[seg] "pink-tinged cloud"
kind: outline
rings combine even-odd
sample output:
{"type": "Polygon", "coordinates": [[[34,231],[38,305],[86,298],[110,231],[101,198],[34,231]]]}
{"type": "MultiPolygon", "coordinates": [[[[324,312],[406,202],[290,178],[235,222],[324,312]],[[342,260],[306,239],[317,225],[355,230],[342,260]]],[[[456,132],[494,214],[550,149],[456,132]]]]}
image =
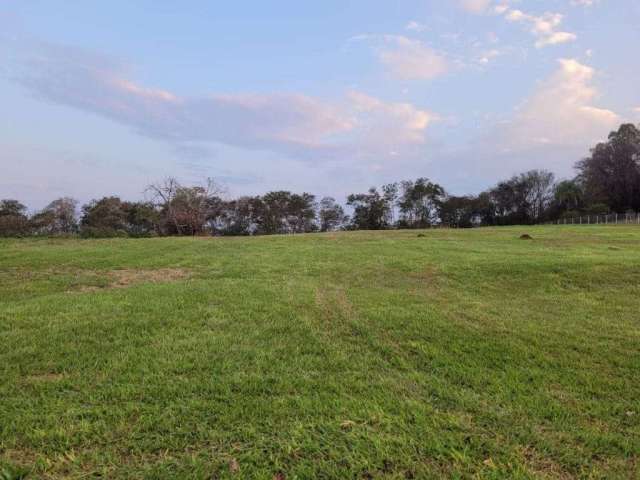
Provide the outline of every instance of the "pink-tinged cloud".
{"type": "Polygon", "coordinates": [[[374,156],[387,155],[389,151],[401,151],[424,142],[427,128],[435,116],[410,104],[387,102],[353,92],[340,101],[328,101],[296,93],[219,95],[200,97],[183,97],[169,91],[140,85],[127,77],[125,69],[111,60],[73,49],[47,45],[41,45],[26,55],[23,67],[15,79],[37,96],[45,100],[87,111],[131,127],[143,135],[177,144],[193,142],[212,142],[250,149],[263,149],[300,159],[337,158],[346,155],[374,156]]]}
{"type": "Polygon", "coordinates": [[[458,0],[460,7],[465,10],[472,13],[479,14],[485,12],[488,8],[491,3],[491,0],[458,0]]]}

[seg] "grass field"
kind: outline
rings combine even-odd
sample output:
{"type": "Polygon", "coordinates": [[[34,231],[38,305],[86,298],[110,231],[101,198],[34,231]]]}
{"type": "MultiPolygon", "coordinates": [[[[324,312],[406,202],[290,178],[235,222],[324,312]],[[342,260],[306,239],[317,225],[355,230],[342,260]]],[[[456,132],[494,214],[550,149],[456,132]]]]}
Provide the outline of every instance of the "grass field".
{"type": "Polygon", "coordinates": [[[27,467],[30,478],[187,479],[244,478],[289,479],[370,478],[640,478],[640,227],[548,227],[429,231],[367,232],[245,238],[177,238],[93,240],[0,240],[0,468],[9,477],[27,467]],[[518,239],[526,231],[534,240],[518,239]]]}

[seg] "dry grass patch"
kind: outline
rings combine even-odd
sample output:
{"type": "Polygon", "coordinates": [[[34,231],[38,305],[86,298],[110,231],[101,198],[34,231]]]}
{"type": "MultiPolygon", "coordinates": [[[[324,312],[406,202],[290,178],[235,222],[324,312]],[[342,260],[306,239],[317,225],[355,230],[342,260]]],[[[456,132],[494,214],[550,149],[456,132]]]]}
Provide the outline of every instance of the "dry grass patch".
{"type": "Polygon", "coordinates": [[[100,285],[81,285],[72,291],[91,292],[107,289],[111,289],[126,288],[137,284],[148,283],[168,283],[178,281],[189,277],[191,272],[189,270],[176,268],[165,268],[152,270],[134,269],[119,269],[106,272],[103,277],[104,282],[100,285]]]}
{"type": "Polygon", "coordinates": [[[328,287],[323,288],[321,287],[316,289],[315,296],[315,300],[316,306],[320,309],[327,320],[334,320],[337,318],[352,318],[354,315],[353,305],[348,298],[343,287],[328,287]]]}
{"type": "Polygon", "coordinates": [[[186,278],[189,274],[187,270],[172,268],[152,270],[140,270],[130,269],[116,270],[109,272],[108,276],[112,281],[111,288],[120,288],[129,286],[133,284],[142,283],[155,283],[172,282],[186,278]]]}
{"type": "Polygon", "coordinates": [[[531,446],[527,446],[522,448],[520,453],[526,467],[536,478],[560,480],[570,480],[576,478],[576,476],[570,473],[560,464],[554,460],[546,456],[542,455],[531,446]]]}
{"type": "Polygon", "coordinates": [[[46,373],[35,374],[27,376],[25,379],[27,383],[37,383],[56,382],[61,380],[65,378],[65,374],[61,373],[46,372],[46,373]]]}

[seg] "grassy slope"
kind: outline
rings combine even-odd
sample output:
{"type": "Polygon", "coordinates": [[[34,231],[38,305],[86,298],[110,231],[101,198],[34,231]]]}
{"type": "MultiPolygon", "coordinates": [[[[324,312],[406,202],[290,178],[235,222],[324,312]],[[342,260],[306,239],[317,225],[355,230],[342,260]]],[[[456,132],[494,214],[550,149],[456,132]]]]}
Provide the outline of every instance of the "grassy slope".
{"type": "Polygon", "coordinates": [[[483,478],[638,478],[640,469],[640,227],[536,227],[527,229],[534,241],[517,240],[522,228],[434,231],[419,239],[415,232],[364,232],[304,236],[217,239],[77,240],[0,240],[0,464],[31,465],[37,478],[72,478],[101,473],[107,478],[279,478],[376,478],[478,477],[483,478]],[[108,288],[113,270],[146,271],[168,268],[189,270],[191,277],[163,283],[135,282],[125,288],[108,288]]]}

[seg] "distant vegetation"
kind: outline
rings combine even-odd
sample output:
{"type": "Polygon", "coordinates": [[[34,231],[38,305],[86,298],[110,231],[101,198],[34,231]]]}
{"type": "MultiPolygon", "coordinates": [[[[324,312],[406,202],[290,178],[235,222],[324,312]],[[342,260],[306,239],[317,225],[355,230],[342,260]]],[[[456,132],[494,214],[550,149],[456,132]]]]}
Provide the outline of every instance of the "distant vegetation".
{"type": "Polygon", "coordinates": [[[640,130],[632,124],[625,124],[609,135],[608,140],[595,146],[589,156],[576,164],[577,177],[557,182],[552,172],[533,170],[513,177],[476,196],[456,196],[447,194],[445,188],[424,178],[383,185],[380,190],[374,187],[363,193],[349,195],[346,204],[352,211],[350,217],[335,199],[326,197],[318,201],[314,195],[307,193],[298,194],[287,191],[273,191],[261,196],[246,196],[230,200],[223,199],[221,189],[212,179],[199,186],[183,186],[173,177],[147,187],[150,200],[143,202],[124,201],[117,197],[104,197],[82,206],[79,219],[77,213],[78,202],[70,198],[57,199],[40,212],[28,217],[26,205],[14,199],[0,200],[0,236],[54,235],[77,234],[88,237],[179,235],[252,235],[344,230],[377,230],[395,228],[425,228],[436,226],[466,227],[488,225],[532,224],[585,214],[623,213],[640,211],[640,130]]]}

